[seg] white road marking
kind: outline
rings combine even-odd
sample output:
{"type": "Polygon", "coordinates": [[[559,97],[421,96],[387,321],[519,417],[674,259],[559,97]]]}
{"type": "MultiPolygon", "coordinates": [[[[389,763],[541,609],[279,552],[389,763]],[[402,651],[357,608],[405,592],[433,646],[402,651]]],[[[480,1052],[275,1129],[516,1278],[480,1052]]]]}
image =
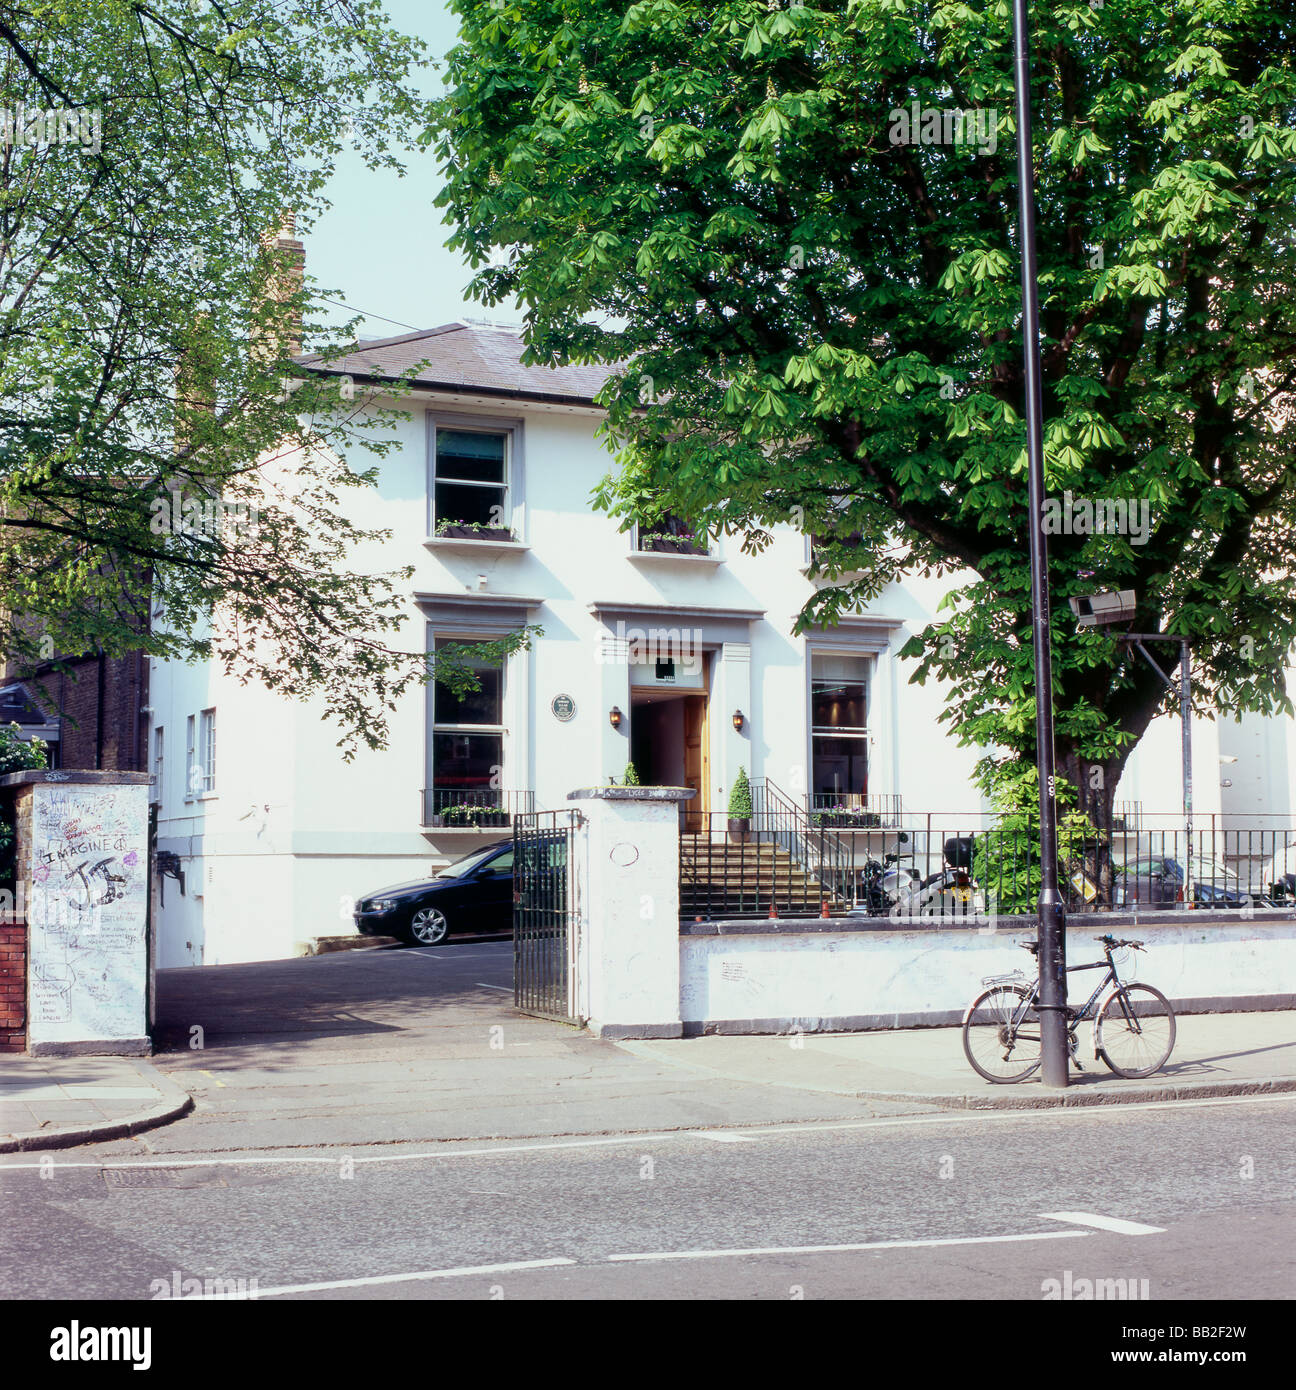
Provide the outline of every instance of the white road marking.
{"type": "Polygon", "coordinates": [[[445,961],[486,960],[497,961],[508,958],[504,951],[474,954],[448,951],[443,947],[408,948],[403,954],[415,959],[431,959],[445,961]]]}
{"type": "Polygon", "coordinates": [[[1049,1231],[1009,1235],[919,1239],[843,1244],[641,1253],[612,1255],[607,1257],[609,1262],[709,1259],[771,1255],[787,1255],[852,1252],[872,1250],[1020,1242],[1075,1237],[1085,1238],[1092,1233],[1081,1231],[1049,1231]]]}
{"type": "Polygon", "coordinates": [[[1163,1233],[1165,1229],[1119,1218],[1083,1212],[1052,1212],[1040,1214],[1042,1218],[1089,1226],[1099,1229],[1133,1236],[1163,1233]]]}
{"type": "MultiPolygon", "coordinates": [[[[768,1138],[819,1132],[849,1132],[872,1129],[960,1123],[969,1121],[999,1123],[1050,1121],[1098,1118],[1115,1119],[1132,1111],[1179,1109],[1296,1102],[1296,1093],[1274,1093],[1266,1095],[1206,1098],[1194,1100],[990,1112],[959,1110],[914,1116],[743,1127],[744,1136],[768,1138]]],[[[392,1163],[579,1148],[623,1144],[651,1144],[687,1138],[696,1131],[678,1130],[527,1144],[491,1148],[455,1149],[452,1144],[473,1141],[447,1141],[444,1151],[409,1154],[382,1154],[354,1157],[354,1163],[392,1163]]],[[[103,1168],[212,1166],[293,1163],[336,1165],[345,1154],[305,1155],[252,1152],[241,1157],[208,1156],[200,1158],[118,1163],[98,1161],[76,1162],[53,1161],[56,1168],[103,1168]]],[[[0,1163],[0,1171],[40,1170],[42,1162],[0,1163]]]]}
{"type": "MultiPolygon", "coordinates": [[[[258,1288],[255,1297],[260,1298],[333,1289],[356,1288],[412,1281],[520,1271],[576,1264],[574,1260],[563,1257],[549,1259],[511,1262],[367,1277],[352,1279],[258,1288]]],[[[230,1301],[228,1296],[220,1294],[188,1295],[189,1301],[230,1301]]]]}
{"type": "Polygon", "coordinates": [[[683,1132],[689,1137],[703,1138],[723,1143],[758,1142],[758,1138],[753,1135],[743,1133],[711,1130],[707,1131],[694,1131],[683,1132]]]}
{"type": "Polygon", "coordinates": [[[422,1152],[408,1155],[392,1154],[357,1156],[343,1151],[330,1155],[278,1155],[231,1157],[214,1156],[205,1158],[112,1163],[107,1161],[0,1163],[0,1172],[47,1168],[128,1169],[221,1166],[250,1166],[291,1163],[338,1165],[345,1158],[358,1165],[487,1156],[617,1145],[642,1145],[652,1142],[670,1141],[682,1137],[685,1131],[515,1145],[505,1148],[448,1149],[443,1152],[422,1152]]]}
{"type": "Polygon", "coordinates": [[[489,984],[484,982],[475,982],[476,986],[479,987],[511,993],[514,991],[511,987],[507,987],[489,984]]]}

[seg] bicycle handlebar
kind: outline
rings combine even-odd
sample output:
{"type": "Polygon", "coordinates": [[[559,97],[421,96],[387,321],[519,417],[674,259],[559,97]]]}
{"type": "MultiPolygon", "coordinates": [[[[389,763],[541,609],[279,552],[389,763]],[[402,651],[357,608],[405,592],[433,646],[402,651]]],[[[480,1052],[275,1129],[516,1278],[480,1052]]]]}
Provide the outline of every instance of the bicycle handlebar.
{"type": "Polygon", "coordinates": [[[1093,939],[1111,950],[1128,947],[1138,950],[1146,949],[1142,940],[1118,940],[1109,935],[1104,935],[1093,939]]]}

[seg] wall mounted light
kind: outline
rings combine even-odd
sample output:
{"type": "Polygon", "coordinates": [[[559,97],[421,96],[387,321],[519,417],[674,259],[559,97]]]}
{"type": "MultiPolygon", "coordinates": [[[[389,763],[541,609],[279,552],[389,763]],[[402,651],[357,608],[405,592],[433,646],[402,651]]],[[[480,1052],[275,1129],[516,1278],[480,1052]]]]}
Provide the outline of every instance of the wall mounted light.
{"type": "Polygon", "coordinates": [[[741,733],[744,725],[744,716],[742,710],[735,710],[732,719],[734,729],[741,733]]]}
{"type": "Polygon", "coordinates": [[[621,725],[624,717],[618,706],[613,706],[609,713],[609,720],[610,724],[614,729],[618,729],[621,725]]]}

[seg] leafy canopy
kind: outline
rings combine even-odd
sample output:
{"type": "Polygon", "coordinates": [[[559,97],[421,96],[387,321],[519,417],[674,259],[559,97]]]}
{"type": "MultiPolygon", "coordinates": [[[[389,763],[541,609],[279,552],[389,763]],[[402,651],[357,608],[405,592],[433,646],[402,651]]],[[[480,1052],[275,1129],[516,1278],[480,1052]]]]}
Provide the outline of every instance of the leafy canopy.
{"type": "MultiPolygon", "coordinates": [[[[531,360],[619,363],[604,397],[621,467],[596,500],[625,519],[663,507],[761,548],[775,524],[791,522],[822,538],[815,571],[824,581],[801,622],[823,622],[915,572],[957,578],[942,616],[908,644],[919,681],[936,674],[952,687],[947,715],[964,739],[1018,760],[1034,754],[1010,9],[1005,0],[830,0],[815,4],[733,0],[644,0],[623,10],[590,0],[454,0],[463,27],[431,135],[444,163],[452,239],[480,267],[474,291],[489,304],[515,294],[526,308],[531,360]],[[975,111],[997,139],[974,145],[893,142],[895,109],[975,111]]],[[[1267,0],[1043,0],[1031,7],[1047,481],[1050,493],[1149,504],[1147,535],[1063,533],[1050,538],[1059,759],[1087,802],[1109,803],[1121,766],[1167,695],[1161,679],[1103,631],[1076,635],[1067,597],[1117,587],[1137,590],[1136,630],[1190,636],[1201,703],[1228,710],[1285,708],[1281,670],[1296,629],[1293,375],[1296,371],[1296,12],[1267,0]]]]}
{"type": "MultiPolygon", "coordinates": [[[[265,241],[291,209],[304,232],[326,205],[323,191],[340,151],[354,146],[371,170],[401,169],[401,132],[414,139],[427,117],[411,76],[423,60],[421,43],[394,32],[373,0],[0,0],[0,116],[18,136],[0,145],[0,606],[6,655],[25,667],[94,649],[113,655],[140,648],[158,658],[207,659],[296,698],[318,695],[352,744],[383,742],[386,712],[404,687],[427,677],[424,651],[396,650],[393,634],[406,616],[405,569],[355,574],[356,549],[388,535],[355,520],[378,459],[392,446],[392,412],[374,412],[346,381],[313,376],[296,366],[293,318],[325,358],[345,345],[318,320],[323,290],[300,277],[300,244],[273,249],[265,241]]],[[[437,667],[449,676],[456,662],[443,653],[437,667]]]]}

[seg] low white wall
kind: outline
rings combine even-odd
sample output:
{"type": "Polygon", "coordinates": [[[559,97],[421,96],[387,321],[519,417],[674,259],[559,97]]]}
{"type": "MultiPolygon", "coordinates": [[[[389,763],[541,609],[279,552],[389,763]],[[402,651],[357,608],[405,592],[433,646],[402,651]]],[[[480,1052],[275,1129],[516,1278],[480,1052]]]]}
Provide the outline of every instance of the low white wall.
{"type": "MultiPolygon", "coordinates": [[[[1013,943],[1033,936],[1033,922],[1017,930],[979,931],[974,929],[768,930],[764,923],[721,928],[719,934],[694,934],[686,928],[680,939],[681,1015],[686,1032],[761,1032],[860,1029],[958,1022],[986,976],[1021,969],[1034,975],[1034,959],[1013,943]]],[[[1068,932],[1067,958],[1069,966],[1101,959],[1101,949],[1093,939],[1101,931],[1146,942],[1147,950],[1119,963],[1121,978],[1144,980],[1184,1007],[1291,1007],[1296,1000],[1296,921],[1252,921],[1078,928],[1068,932]]],[[[1102,977],[1100,970],[1070,975],[1070,1002],[1082,1005],[1102,977]]]]}

